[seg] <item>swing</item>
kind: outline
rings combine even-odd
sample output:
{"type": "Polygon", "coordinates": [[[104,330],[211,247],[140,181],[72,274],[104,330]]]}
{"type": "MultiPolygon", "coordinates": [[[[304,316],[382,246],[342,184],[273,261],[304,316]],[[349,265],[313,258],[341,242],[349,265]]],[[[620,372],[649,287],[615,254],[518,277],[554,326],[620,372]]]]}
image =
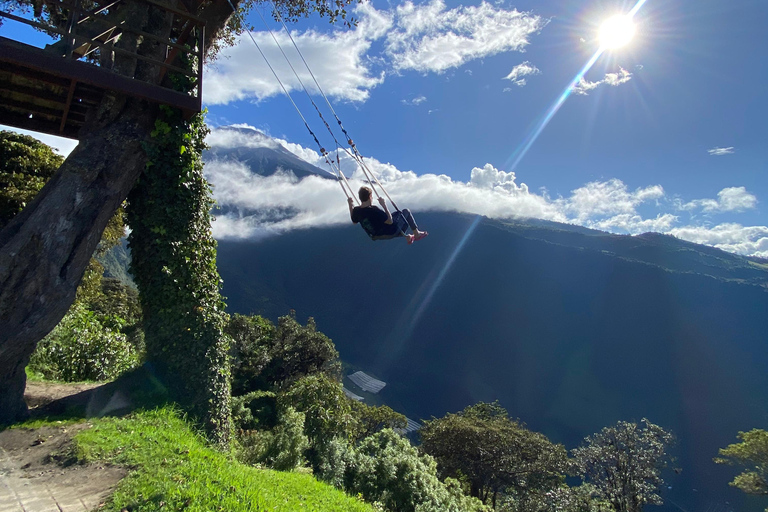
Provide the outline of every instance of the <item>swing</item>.
{"type": "MultiPolygon", "coordinates": [[[[326,128],[336,144],[336,164],[318,139],[256,41],[251,32],[247,31],[251,39],[303,122],[340,185],[350,205],[350,211],[352,215],[352,204],[357,200],[358,204],[357,208],[362,208],[362,203],[355,195],[349,182],[341,169],[338,151],[342,149],[357,163],[363,172],[372,192],[384,207],[382,197],[376,189],[375,182],[392,205],[395,211],[392,215],[392,225],[396,226],[391,233],[383,233],[378,222],[368,220],[360,224],[372,240],[381,240],[404,236],[410,244],[427,236],[427,232],[418,230],[408,209],[400,210],[376,176],[369,170],[355,144],[346,130],[290,33],[274,3],[270,1],[275,17],[279,20],[310,75],[336,120],[352,151],[340,145],[333,131],[309,93],[260,11],[256,9],[258,14],[326,128]],[[408,235],[405,230],[409,227],[414,231],[414,235],[408,235]]],[[[228,1],[236,15],[240,16],[243,26],[246,26],[245,21],[230,0],[228,1]]],[[[373,209],[386,216],[385,212],[371,205],[373,209]]]]}

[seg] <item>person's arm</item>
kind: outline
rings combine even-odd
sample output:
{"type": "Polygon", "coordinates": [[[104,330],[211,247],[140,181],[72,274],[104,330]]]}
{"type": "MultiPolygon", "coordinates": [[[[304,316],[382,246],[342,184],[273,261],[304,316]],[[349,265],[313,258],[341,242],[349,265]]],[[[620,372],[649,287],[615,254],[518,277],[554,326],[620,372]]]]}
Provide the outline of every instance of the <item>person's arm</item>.
{"type": "Polygon", "coordinates": [[[348,197],[348,204],[351,221],[356,224],[357,222],[354,217],[354,205],[353,207],[354,200],[352,197],[348,197]]]}
{"type": "Polygon", "coordinates": [[[378,198],[379,203],[383,209],[387,216],[387,221],[386,219],[385,224],[390,225],[394,222],[393,221],[391,214],[387,208],[385,199],[381,197],[378,198]]]}

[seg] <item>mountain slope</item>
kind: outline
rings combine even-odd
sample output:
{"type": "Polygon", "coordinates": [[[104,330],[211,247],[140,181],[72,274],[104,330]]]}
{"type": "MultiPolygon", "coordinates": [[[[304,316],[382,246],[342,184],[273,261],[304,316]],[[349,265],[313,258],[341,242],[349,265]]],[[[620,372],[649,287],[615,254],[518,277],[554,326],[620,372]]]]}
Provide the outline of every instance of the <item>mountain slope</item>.
{"type": "Polygon", "coordinates": [[[480,400],[500,400],[510,413],[572,449],[585,436],[619,420],[639,420],[644,417],[674,431],[680,440],[677,452],[684,473],[670,476],[668,497],[684,508],[726,507],[726,500],[741,510],[763,510],[726,485],[734,471],[712,464],[717,449],[734,441],[737,431],[766,426],[768,418],[768,350],[764,350],[768,331],[768,271],[763,263],[661,235],[619,236],[548,222],[501,222],[456,214],[419,214],[416,219],[431,235],[411,247],[401,240],[372,243],[357,226],[291,232],[262,242],[220,242],[219,263],[230,312],[261,313],[273,318],[295,308],[300,319],[313,315],[320,329],[333,339],[344,360],[388,383],[379,395],[384,401],[416,420],[455,411],[480,400]]]}
{"type": "Polygon", "coordinates": [[[217,129],[220,136],[228,136],[233,139],[226,145],[213,145],[203,153],[203,158],[206,163],[218,160],[239,162],[246,165],[253,173],[265,176],[269,176],[280,170],[293,172],[299,179],[311,175],[333,178],[330,173],[299,158],[273,139],[251,128],[229,127],[222,127],[217,129]]]}

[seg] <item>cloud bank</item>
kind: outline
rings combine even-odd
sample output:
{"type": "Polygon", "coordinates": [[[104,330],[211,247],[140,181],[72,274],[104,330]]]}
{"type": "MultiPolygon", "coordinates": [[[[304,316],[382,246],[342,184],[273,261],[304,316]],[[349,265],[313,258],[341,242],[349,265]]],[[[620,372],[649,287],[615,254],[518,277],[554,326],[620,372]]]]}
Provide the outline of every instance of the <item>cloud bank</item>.
{"type": "MultiPolygon", "coordinates": [[[[359,24],[353,29],[322,33],[312,30],[290,33],[326,94],[338,100],[360,102],[367,100],[371,90],[383,82],[388,75],[411,70],[423,73],[441,73],[471,61],[504,52],[525,50],[531,36],[546,26],[547,20],[529,13],[510,10],[484,2],[477,6],[464,6],[448,9],[442,0],[433,0],[426,4],[416,5],[409,1],[389,10],[377,10],[368,2],[361,3],[353,10],[359,24]]],[[[258,48],[247,34],[242,34],[234,47],[224,49],[217,61],[207,69],[203,100],[207,105],[224,104],[240,100],[262,100],[282,93],[282,89],[260,53],[259,47],[288,92],[302,89],[302,82],[313,95],[317,92],[312,78],[285,32],[273,31],[277,44],[269,31],[251,32],[258,48]],[[291,61],[298,78],[281,53],[280,47],[291,61]]]]}
{"type": "MultiPolygon", "coordinates": [[[[402,171],[390,164],[366,156],[366,165],[384,184],[389,193],[398,203],[416,211],[452,211],[483,215],[492,218],[534,218],[574,224],[615,233],[634,234],[653,231],[671,234],[682,239],[713,246],[738,254],[768,257],[768,227],[712,222],[712,216],[726,212],[738,212],[757,208],[757,198],[742,186],[722,189],[715,197],[684,202],[668,195],[660,184],[631,189],[619,179],[591,182],[571,191],[568,196],[550,197],[546,192],[534,193],[512,172],[505,172],[488,163],[471,169],[469,182],[456,181],[445,175],[428,174],[418,175],[411,171],[402,171]],[[684,223],[680,216],[693,214],[701,218],[698,224],[684,223]]],[[[219,216],[213,226],[216,238],[256,238],[304,228],[348,224],[349,220],[344,196],[338,181],[312,176],[299,181],[291,173],[281,173],[266,178],[253,174],[242,162],[207,161],[205,172],[214,187],[215,198],[229,212],[219,216]]],[[[324,161],[317,152],[280,139],[270,139],[254,129],[237,131],[216,128],[209,136],[208,143],[218,147],[261,147],[279,144],[310,163],[325,168],[324,161]]],[[[354,191],[363,184],[364,176],[352,159],[344,154],[341,159],[341,170],[349,177],[354,191]]]]}

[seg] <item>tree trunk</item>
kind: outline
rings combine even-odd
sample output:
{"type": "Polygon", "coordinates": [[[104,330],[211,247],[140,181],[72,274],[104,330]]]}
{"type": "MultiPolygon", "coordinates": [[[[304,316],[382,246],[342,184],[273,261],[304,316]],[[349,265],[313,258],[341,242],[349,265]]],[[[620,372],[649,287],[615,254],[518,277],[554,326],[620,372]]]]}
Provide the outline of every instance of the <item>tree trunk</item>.
{"type": "MultiPolygon", "coordinates": [[[[55,327],[73,302],[78,285],[108,221],[126,197],[144,168],[146,158],[141,142],[148,141],[159,107],[145,101],[107,93],[96,111],[90,112],[87,125],[81,130],[80,143],[37,197],[0,232],[0,425],[26,418],[27,408],[23,395],[26,381],[25,368],[37,343],[55,327]]],[[[129,25],[161,35],[171,29],[167,12],[154,10],[145,3],[127,3],[129,25]]],[[[209,44],[224,26],[232,11],[227,2],[215,1],[199,14],[207,19],[206,40],[209,44]]],[[[150,77],[158,75],[157,68],[127,57],[115,62],[115,71],[151,82],[150,77]]],[[[156,43],[127,36],[118,44],[139,46],[139,54],[162,58],[162,49],[156,43]]]]}
{"type": "Polygon", "coordinates": [[[137,100],[117,98],[113,110],[115,119],[85,136],[36,199],[0,232],[0,424],[16,421],[26,416],[27,409],[23,396],[26,379],[24,370],[38,341],[48,334],[62,318],[73,301],[77,287],[107,223],[124,200],[144,167],[145,157],[141,143],[148,138],[158,108],[137,100]]]}

